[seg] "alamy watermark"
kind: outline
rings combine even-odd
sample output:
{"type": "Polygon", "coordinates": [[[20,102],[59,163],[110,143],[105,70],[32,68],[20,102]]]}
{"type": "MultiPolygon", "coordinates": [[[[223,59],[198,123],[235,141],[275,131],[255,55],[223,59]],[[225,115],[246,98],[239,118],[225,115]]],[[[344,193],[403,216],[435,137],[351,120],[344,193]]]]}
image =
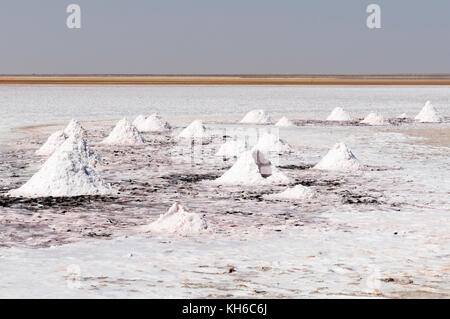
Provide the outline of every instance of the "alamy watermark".
{"type": "Polygon", "coordinates": [[[67,17],[66,21],[66,24],[69,29],[80,29],[81,27],[81,7],[77,4],[71,4],[67,6],[66,12],[71,14],[67,17]]]}
{"type": "MultiPolygon", "coordinates": [[[[381,22],[381,9],[380,5],[376,4],[369,4],[366,9],[366,11],[369,15],[366,20],[366,24],[367,28],[372,29],[379,29],[382,27],[381,22]]],[[[81,29],[81,9],[80,5],[76,4],[71,4],[67,6],[66,11],[69,15],[66,20],[66,26],[70,29],[81,29]]]]}
{"type": "MultiPolygon", "coordinates": [[[[222,145],[228,142],[235,142],[230,144],[227,153],[231,152],[240,153],[250,150],[262,141],[261,137],[265,136],[275,141],[279,141],[279,128],[275,127],[264,127],[246,127],[224,128],[208,128],[202,137],[198,137],[186,138],[178,141],[177,146],[171,150],[171,157],[173,162],[196,165],[201,164],[215,164],[222,156],[224,161],[237,156],[223,156],[217,154],[222,145]]],[[[264,149],[264,153],[269,157],[272,164],[278,165],[280,161],[280,153],[283,151],[276,146],[268,150],[264,149]]]]}
{"type": "Polygon", "coordinates": [[[381,24],[381,7],[377,4],[371,4],[367,7],[366,12],[370,14],[369,15],[366,20],[366,24],[369,29],[379,29],[382,27],[381,24]]]}

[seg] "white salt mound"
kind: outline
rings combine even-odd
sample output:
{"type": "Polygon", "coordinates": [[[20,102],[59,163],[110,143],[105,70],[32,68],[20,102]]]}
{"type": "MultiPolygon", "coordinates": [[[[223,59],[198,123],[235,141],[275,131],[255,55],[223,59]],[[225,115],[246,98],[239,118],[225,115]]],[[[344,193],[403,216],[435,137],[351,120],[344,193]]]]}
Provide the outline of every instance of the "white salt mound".
{"type": "Polygon", "coordinates": [[[264,198],[267,199],[291,200],[297,200],[312,199],[316,197],[317,193],[312,189],[299,184],[292,188],[288,188],[284,191],[280,193],[276,194],[265,195],[264,198]]]}
{"type": "Polygon", "coordinates": [[[51,135],[40,149],[36,151],[36,155],[44,156],[48,156],[52,154],[65,142],[67,138],[74,135],[78,137],[82,137],[82,138],[87,136],[87,132],[81,125],[77,120],[72,119],[66,127],[61,131],[56,132],[51,135]]]}
{"type": "Polygon", "coordinates": [[[139,131],[144,132],[161,132],[169,130],[172,128],[170,124],[166,121],[159,115],[155,113],[151,115],[137,125],[136,126],[139,131]]]}
{"type": "Polygon", "coordinates": [[[47,140],[35,153],[36,155],[43,156],[48,156],[54,153],[66,140],[68,136],[65,134],[63,130],[61,130],[56,132],[49,136],[47,140]]]}
{"type": "Polygon", "coordinates": [[[188,139],[197,138],[201,138],[206,136],[206,129],[201,120],[195,120],[178,135],[178,138],[190,138],[188,139]]]}
{"type": "Polygon", "coordinates": [[[364,166],[360,162],[344,143],[337,143],[321,160],[313,169],[327,170],[352,171],[363,170],[364,166]]]}
{"type": "Polygon", "coordinates": [[[399,119],[407,119],[408,117],[409,116],[405,113],[403,113],[399,115],[396,117],[399,119]]]}
{"type": "Polygon", "coordinates": [[[359,123],[376,126],[377,125],[384,125],[384,118],[380,115],[376,113],[373,112],[369,114],[359,123]]]}
{"type": "Polygon", "coordinates": [[[68,136],[70,136],[74,134],[77,134],[82,136],[85,137],[87,136],[87,132],[77,120],[72,119],[64,130],[64,133],[68,136]]]}
{"type": "Polygon", "coordinates": [[[282,127],[295,127],[296,125],[286,117],[282,117],[275,125],[275,126],[282,127]]]}
{"type": "Polygon", "coordinates": [[[29,181],[19,188],[8,193],[9,196],[20,197],[53,197],[108,194],[112,192],[111,186],[107,183],[90,167],[82,154],[77,150],[68,150],[68,147],[61,147],[51,155],[49,159],[45,162],[40,170],[31,177],[29,181]]]}
{"type": "Polygon", "coordinates": [[[277,135],[269,133],[264,133],[264,134],[260,136],[257,143],[254,148],[259,150],[265,153],[280,153],[289,152],[292,150],[290,145],[284,141],[280,139],[277,135]]]}
{"type": "Polygon", "coordinates": [[[114,145],[140,145],[145,143],[144,139],[135,126],[131,124],[128,120],[124,118],[118,122],[112,131],[107,138],[102,141],[103,144],[114,145]]]}
{"type": "Polygon", "coordinates": [[[146,120],[146,117],[143,115],[138,115],[134,121],[131,123],[139,130],[140,125],[146,120]]]}
{"type": "Polygon", "coordinates": [[[245,151],[246,151],[246,145],[245,141],[241,140],[237,140],[237,141],[230,140],[221,145],[219,149],[216,154],[218,156],[222,156],[228,158],[237,157],[245,151]]]}
{"type": "Polygon", "coordinates": [[[262,152],[256,149],[251,150],[243,153],[242,154],[231,168],[220,177],[214,181],[215,184],[230,185],[253,185],[276,184],[286,184],[290,182],[289,178],[279,171],[266,157],[262,152]]]}
{"type": "Polygon", "coordinates": [[[163,214],[154,222],[147,226],[144,226],[142,230],[147,231],[162,233],[176,234],[184,236],[193,234],[197,234],[207,230],[208,226],[206,219],[198,214],[194,213],[187,212],[181,204],[174,203],[167,213],[163,214]]]}
{"type": "Polygon", "coordinates": [[[336,107],[330,114],[326,119],[328,121],[352,121],[352,119],[348,112],[346,112],[343,108],[339,107],[336,107]]]}
{"type": "Polygon", "coordinates": [[[102,164],[102,161],[99,155],[93,150],[89,146],[86,140],[80,135],[74,134],[69,137],[60,147],[58,150],[63,150],[69,152],[78,152],[81,156],[88,164],[90,166],[95,167],[102,164]]]}
{"type": "Polygon", "coordinates": [[[256,110],[253,110],[247,113],[244,117],[240,122],[240,123],[253,124],[268,124],[272,123],[270,116],[266,114],[264,110],[260,109],[256,110]]]}
{"type": "Polygon", "coordinates": [[[415,120],[416,120],[423,123],[437,123],[442,121],[442,119],[438,114],[438,113],[430,101],[427,101],[425,105],[419,113],[415,118],[415,120]]]}

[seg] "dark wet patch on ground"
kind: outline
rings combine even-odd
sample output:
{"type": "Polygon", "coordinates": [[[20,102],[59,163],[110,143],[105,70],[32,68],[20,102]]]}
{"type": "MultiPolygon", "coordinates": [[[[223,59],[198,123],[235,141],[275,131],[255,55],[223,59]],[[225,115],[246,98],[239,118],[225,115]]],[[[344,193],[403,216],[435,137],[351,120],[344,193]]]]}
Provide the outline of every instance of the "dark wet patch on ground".
{"type": "MultiPolygon", "coordinates": [[[[366,124],[360,122],[364,119],[363,118],[357,119],[351,121],[337,121],[315,120],[298,120],[292,121],[298,126],[371,126],[371,125],[366,124]]],[[[396,126],[415,123],[414,119],[410,118],[389,118],[385,120],[385,124],[396,126]]],[[[442,122],[447,123],[445,122],[450,122],[450,118],[444,116],[442,122]]]]}
{"type": "Polygon", "coordinates": [[[160,178],[167,180],[172,183],[195,183],[200,182],[206,180],[214,180],[220,177],[222,175],[212,174],[172,174],[164,176],[160,178]]]}
{"type": "Polygon", "coordinates": [[[366,169],[370,171],[389,171],[396,170],[400,170],[403,168],[397,167],[387,167],[371,166],[366,166],[366,169]]]}
{"type": "Polygon", "coordinates": [[[390,124],[396,126],[403,124],[410,124],[415,122],[411,119],[407,118],[391,118],[393,119],[389,119],[385,120],[390,124]]]}
{"type": "Polygon", "coordinates": [[[113,202],[118,198],[110,196],[93,195],[89,196],[84,196],[62,197],[50,197],[28,198],[0,196],[0,207],[20,208],[30,210],[64,208],[72,208],[89,204],[94,202],[99,203],[109,203],[113,202]]]}
{"type": "Polygon", "coordinates": [[[124,180],[119,183],[111,183],[112,186],[119,190],[119,192],[140,190],[145,193],[154,193],[159,191],[164,187],[161,185],[156,185],[149,182],[146,182],[138,181],[131,179],[127,179],[129,180],[124,180]]]}
{"type": "Polygon", "coordinates": [[[250,216],[254,214],[250,212],[234,211],[226,211],[225,214],[230,215],[239,215],[250,216]]]}
{"type": "Polygon", "coordinates": [[[295,120],[294,123],[298,126],[350,126],[366,126],[366,124],[362,124],[359,122],[363,119],[357,119],[359,120],[349,121],[336,121],[316,120],[295,120]]]}
{"type": "Polygon", "coordinates": [[[357,204],[376,205],[380,205],[384,203],[376,197],[372,195],[368,194],[360,194],[351,192],[351,191],[346,190],[339,193],[342,197],[342,203],[344,204],[359,205],[357,204]]]}
{"type": "Polygon", "coordinates": [[[318,186],[327,187],[331,189],[333,189],[342,185],[343,183],[342,181],[334,180],[317,180],[309,178],[308,179],[302,178],[304,179],[296,179],[296,183],[292,186],[298,185],[299,184],[307,187],[314,186],[318,186]]]}
{"type": "Polygon", "coordinates": [[[287,165],[279,166],[277,167],[281,169],[292,170],[306,170],[311,168],[315,165],[313,164],[304,164],[300,165],[287,165]]]}
{"type": "Polygon", "coordinates": [[[261,202],[265,201],[264,200],[263,196],[266,195],[270,194],[269,193],[263,194],[265,193],[254,193],[250,194],[244,194],[234,198],[234,200],[238,201],[243,200],[253,200],[261,202]]]}

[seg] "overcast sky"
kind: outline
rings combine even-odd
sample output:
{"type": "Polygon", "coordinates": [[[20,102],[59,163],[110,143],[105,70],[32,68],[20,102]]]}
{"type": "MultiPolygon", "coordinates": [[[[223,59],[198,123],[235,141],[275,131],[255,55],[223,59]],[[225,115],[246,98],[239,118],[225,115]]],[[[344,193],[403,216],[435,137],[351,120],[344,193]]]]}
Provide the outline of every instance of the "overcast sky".
{"type": "Polygon", "coordinates": [[[377,73],[450,73],[450,0],[371,0],[151,0],[0,0],[0,74],[107,74],[268,74],[334,74],[377,73]],[[382,29],[371,30],[366,27],[366,6],[374,2],[381,6],[382,29]],[[66,25],[66,7],[72,3],[80,4],[82,12],[82,29],[68,29],[66,25]]]}

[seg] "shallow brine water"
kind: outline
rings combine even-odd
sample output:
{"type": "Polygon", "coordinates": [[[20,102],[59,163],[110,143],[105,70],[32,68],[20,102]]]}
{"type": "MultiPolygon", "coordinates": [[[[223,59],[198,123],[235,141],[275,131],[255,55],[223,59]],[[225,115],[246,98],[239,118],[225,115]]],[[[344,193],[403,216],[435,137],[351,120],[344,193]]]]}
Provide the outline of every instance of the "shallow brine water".
{"type": "Polygon", "coordinates": [[[0,297],[329,297],[333,296],[406,297],[448,297],[450,293],[450,204],[449,135],[450,87],[200,87],[141,87],[1,86],[0,91],[1,126],[10,147],[0,152],[0,243],[0,297]],[[213,155],[223,141],[222,133],[250,127],[235,123],[248,111],[257,108],[266,109],[275,120],[286,114],[298,127],[277,129],[272,126],[249,126],[256,130],[272,129],[293,146],[294,151],[277,157],[274,161],[281,171],[291,178],[291,185],[302,184],[318,192],[318,198],[302,201],[264,200],[263,196],[284,190],[286,185],[251,187],[225,187],[210,184],[234,163],[213,155]],[[79,197],[68,199],[12,199],[4,196],[5,192],[22,184],[39,168],[45,159],[33,154],[51,132],[63,126],[71,118],[80,119],[89,132],[89,143],[106,162],[98,171],[120,192],[109,196],[79,197]],[[149,142],[139,147],[108,147],[98,143],[110,132],[115,121],[104,120],[151,113],[157,110],[173,123],[177,132],[192,119],[204,119],[208,130],[217,134],[193,150],[174,141],[171,134],[145,135],[149,142]],[[183,237],[139,232],[139,227],[153,221],[176,201],[186,205],[190,211],[205,215],[209,223],[209,232],[200,235],[183,237]],[[368,170],[360,172],[344,173],[310,170],[336,142],[345,142],[368,170]],[[341,106],[357,119],[375,110],[392,121],[387,125],[377,127],[321,122],[335,106],[341,106]],[[419,112],[426,100],[430,100],[446,118],[441,124],[421,124],[408,121],[398,122],[393,118],[404,112],[412,117],[419,112]],[[11,141],[12,128],[20,139],[11,141]],[[30,125],[43,125],[35,128],[16,128],[30,125]]]}

